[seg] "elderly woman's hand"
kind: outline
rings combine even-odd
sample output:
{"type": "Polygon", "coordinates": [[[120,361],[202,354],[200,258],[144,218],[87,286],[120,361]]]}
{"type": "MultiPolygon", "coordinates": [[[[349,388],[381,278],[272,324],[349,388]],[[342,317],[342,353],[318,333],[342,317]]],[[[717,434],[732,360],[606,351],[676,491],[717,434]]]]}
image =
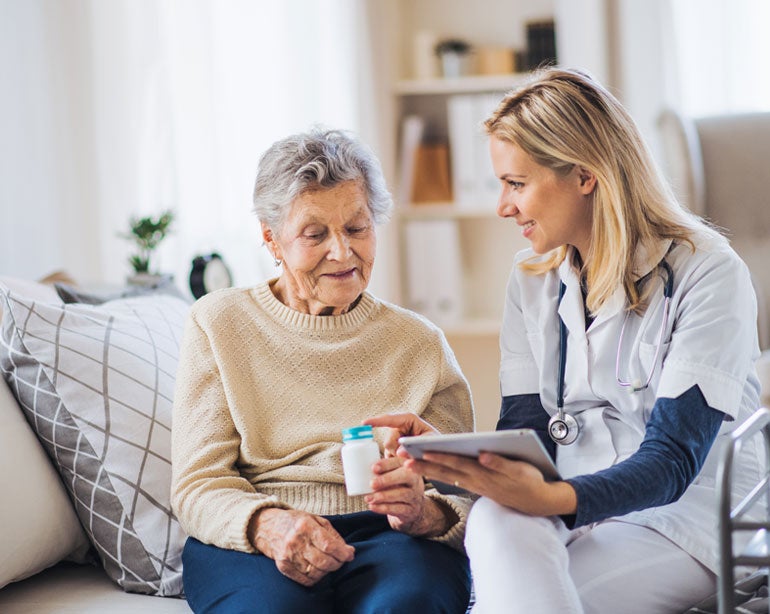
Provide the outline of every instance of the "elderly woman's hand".
{"type": "Polygon", "coordinates": [[[282,574],[304,586],[312,586],[328,573],[337,570],[345,563],[353,559],[355,550],[349,546],[325,518],[300,511],[275,508],[265,508],[256,513],[250,522],[249,538],[257,550],[275,561],[277,568],[282,574]]]}
{"type": "Polygon", "coordinates": [[[404,459],[395,456],[378,460],[373,466],[374,478],[372,482],[374,492],[364,497],[371,511],[387,515],[391,528],[411,535],[429,537],[443,534],[457,519],[449,508],[445,509],[432,499],[425,496],[423,478],[404,467],[404,459]]]}
{"type": "Polygon", "coordinates": [[[390,430],[384,441],[385,456],[395,456],[399,447],[398,440],[400,436],[412,436],[428,434],[438,434],[438,430],[414,413],[400,413],[396,414],[389,414],[368,418],[362,423],[376,427],[388,427],[390,430]]]}

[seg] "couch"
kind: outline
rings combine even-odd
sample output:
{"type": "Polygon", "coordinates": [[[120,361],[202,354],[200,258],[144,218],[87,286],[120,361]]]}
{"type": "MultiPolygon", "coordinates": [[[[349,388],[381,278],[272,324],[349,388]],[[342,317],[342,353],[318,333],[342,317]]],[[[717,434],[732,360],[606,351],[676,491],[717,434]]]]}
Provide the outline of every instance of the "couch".
{"type": "Polygon", "coordinates": [[[3,315],[4,330],[0,347],[0,493],[0,612],[78,612],[145,612],[178,613],[191,611],[181,595],[180,555],[184,536],[168,506],[170,402],[178,343],[189,302],[170,295],[118,299],[104,305],[66,304],[53,286],[0,277],[0,311],[3,315]]]}

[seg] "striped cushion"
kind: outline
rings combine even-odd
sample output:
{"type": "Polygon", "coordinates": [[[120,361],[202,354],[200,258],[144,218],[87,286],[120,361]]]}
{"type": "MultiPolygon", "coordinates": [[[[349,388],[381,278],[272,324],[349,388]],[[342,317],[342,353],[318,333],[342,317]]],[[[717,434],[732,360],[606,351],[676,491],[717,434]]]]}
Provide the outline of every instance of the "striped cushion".
{"type": "Polygon", "coordinates": [[[98,306],[35,301],[16,294],[0,284],[0,302],[3,306],[2,341],[0,345],[0,369],[39,439],[57,467],[73,501],[77,513],[109,576],[127,591],[169,596],[182,594],[181,551],[185,538],[169,505],[171,405],[179,346],[188,303],[174,296],[154,296],[111,301],[98,306]]]}

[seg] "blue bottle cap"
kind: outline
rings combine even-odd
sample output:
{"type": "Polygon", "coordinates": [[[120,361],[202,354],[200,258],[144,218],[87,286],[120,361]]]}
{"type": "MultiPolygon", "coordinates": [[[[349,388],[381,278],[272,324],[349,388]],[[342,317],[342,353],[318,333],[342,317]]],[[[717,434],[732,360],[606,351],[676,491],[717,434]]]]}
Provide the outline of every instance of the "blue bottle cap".
{"type": "Polygon", "coordinates": [[[343,442],[348,441],[371,438],[373,437],[373,430],[371,425],[364,425],[362,426],[350,427],[342,430],[343,442]]]}

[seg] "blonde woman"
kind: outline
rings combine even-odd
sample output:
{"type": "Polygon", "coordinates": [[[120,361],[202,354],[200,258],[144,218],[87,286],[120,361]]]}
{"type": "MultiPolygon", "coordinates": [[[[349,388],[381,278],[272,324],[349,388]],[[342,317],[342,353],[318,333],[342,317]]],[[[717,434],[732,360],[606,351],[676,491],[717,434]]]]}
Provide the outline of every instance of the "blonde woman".
{"type": "MultiPolygon", "coordinates": [[[[537,73],[530,83],[506,96],[485,123],[494,170],[502,185],[497,214],[515,223],[532,246],[517,255],[508,286],[500,343],[502,408],[498,428],[534,428],[556,461],[563,480],[547,482],[533,466],[483,452],[477,460],[438,454],[405,465],[428,479],[454,482],[482,496],[470,513],[465,540],[476,590],[476,612],[608,612],[641,613],[680,612],[715,591],[717,565],[715,476],[720,439],[758,407],[756,301],[747,268],[720,234],[678,204],[661,177],[630,116],[607,90],[582,72],[553,68],[537,73]]],[[[736,474],[747,479],[735,486],[743,495],[761,467],[759,450],[748,445],[736,474]]],[[[420,434],[430,426],[414,416],[376,418],[370,423],[398,428],[401,433],[420,434]]]]}

